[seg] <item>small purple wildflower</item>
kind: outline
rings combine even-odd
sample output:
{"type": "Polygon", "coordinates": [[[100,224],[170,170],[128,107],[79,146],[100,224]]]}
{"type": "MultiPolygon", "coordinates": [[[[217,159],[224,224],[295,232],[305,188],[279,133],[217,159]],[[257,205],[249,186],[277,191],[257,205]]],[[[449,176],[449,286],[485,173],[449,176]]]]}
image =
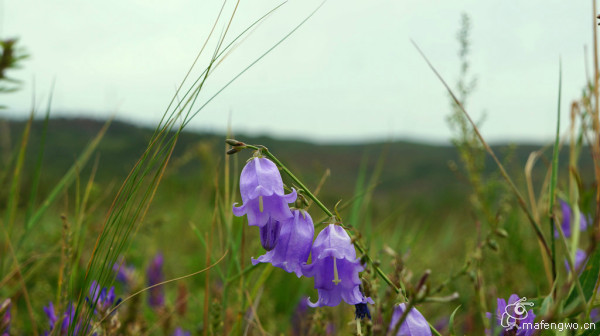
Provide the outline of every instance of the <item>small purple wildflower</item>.
{"type": "MultiPolygon", "coordinates": [[[[573,213],[572,209],[569,204],[565,200],[559,200],[562,212],[562,216],[561,227],[565,236],[566,237],[570,237],[572,232],[572,225],[573,213]]],[[[580,231],[586,230],[588,226],[588,220],[584,214],[580,212],[580,231]]],[[[555,230],[555,237],[558,238],[559,234],[558,230],[555,230]]]]}
{"type": "MultiPolygon", "coordinates": [[[[252,259],[252,264],[255,265],[259,263],[269,263],[286,271],[286,272],[295,273],[298,278],[302,276],[301,264],[306,263],[310,254],[311,247],[314,234],[314,227],[313,222],[309,214],[303,210],[293,210],[293,217],[280,223],[281,229],[274,248],[256,259],[252,259]]],[[[269,226],[271,224],[266,224],[265,228],[269,226]]]]}
{"type": "Polygon", "coordinates": [[[427,321],[417,309],[413,307],[406,317],[404,321],[400,327],[397,326],[406,309],[406,303],[402,303],[395,306],[394,309],[388,330],[388,335],[397,330],[395,336],[432,336],[431,330],[427,321]]]}
{"type": "Polygon", "coordinates": [[[49,322],[50,331],[52,331],[58,319],[56,315],[55,309],[53,303],[49,301],[49,305],[43,307],[43,310],[47,317],[49,322]]]}
{"type": "Polygon", "coordinates": [[[594,323],[600,322],[600,309],[598,308],[594,308],[596,309],[592,309],[590,313],[590,320],[594,323]]]}
{"type": "Polygon", "coordinates": [[[303,335],[307,335],[310,328],[309,321],[307,317],[308,311],[308,298],[303,298],[298,303],[294,312],[292,316],[291,322],[292,326],[292,335],[298,336],[303,335]]]}
{"type": "MultiPolygon", "coordinates": [[[[58,335],[67,335],[69,327],[73,323],[75,314],[75,309],[72,304],[69,304],[60,321],[62,321],[60,325],[60,331],[58,335]]],[[[43,309],[48,319],[49,323],[49,330],[45,331],[43,335],[50,335],[55,328],[57,323],[59,320],[54,306],[52,302],[49,302],[48,306],[44,306],[43,309]]],[[[78,335],[81,329],[80,324],[81,323],[77,323],[74,331],[74,335],[78,335]]]]}
{"type": "Polygon", "coordinates": [[[11,312],[11,299],[6,299],[0,303],[0,335],[4,336],[8,336],[10,334],[11,312]]]}
{"type": "Polygon", "coordinates": [[[285,195],[281,176],[278,168],[273,162],[265,158],[255,157],[248,162],[242,171],[240,179],[240,193],[243,201],[243,205],[239,207],[233,206],[233,212],[235,216],[240,216],[247,215],[249,225],[262,227],[266,225],[271,218],[280,222],[292,217],[291,212],[287,204],[295,202],[297,195],[295,189],[289,194],[285,195]]]}
{"type": "Polygon", "coordinates": [[[331,306],[336,306],[343,300],[347,303],[353,305],[359,304],[374,303],[372,299],[364,296],[360,289],[361,281],[358,274],[364,269],[356,255],[355,249],[350,238],[346,232],[341,226],[330,224],[319,233],[312,247],[312,263],[309,265],[303,265],[303,274],[308,277],[315,277],[315,287],[318,291],[318,299],[316,303],[309,302],[310,307],[331,306]]]}
{"type": "MultiPolygon", "coordinates": [[[[150,265],[147,270],[147,283],[149,287],[155,285],[164,281],[162,269],[163,263],[163,256],[161,253],[157,253],[153,259],[150,265]]],[[[149,289],[149,305],[153,308],[157,309],[163,307],[165,302],[164,289],[162,285],[149,289]]]]}
{"type": "Polygon", "coordinates": [[[186,331],[180,327],[177,327],[172,335],[173,336],[189,336],[192,334],[188,331],[186,331]]]}
{"type": "MultiPolygon", "coordinates": [[[[584,250],[578,249],[575,254],[575,263],[574,267],[577,272],[581,270],[583,265],[586,260],[587,256],[586,252],[584,250]]],[[[571,271],[567,260],[565,258],[565,267],[568,273],[571,271]]]]}
{"type": "MultiPolygon", "coordinates": [[[[534,335],[535,329],[525,329],[521,327],[525,323],[533,323],[536,316],[532,309],[522,314],[519,314],[517,309],[515,309],[519,304],[520,299],[516,294],[512,294],[509,298],[508,303],[502,298],[497,298],[497,307],[495,319],[491,313],[486,313],[487,318],[491,320],[492,330],[486,330],[486,335],[495,335],[497,330],[501,330],[499,336],[515,335],[518,336],[530,336],[534,335]],[[506,325],[511,324],[515,325],[511,329],[505,330],[502,324],[506,325]]],[[[521,308],[525,308],[524,304],[521,308]]]]}
{"type": "Polygon", "coordinates": [[[325,329],[325,332],[327,336],[331,336],[336,334],[336,327],[334,323],[332,322],[328,322],[325,329]]]}
{"type": "Polygon", "coordinates": [[[132,265],[126,265],[124,258],[121,257],[113,266],[113,270],[116,274],[116,280],[127,286],[129,286],[132,284],[135,271],[135,267],[132,265]]]}
{"type": "Polygon", "coordinates": [[[90,288],[89,295],[86,299],[91,306],[95,306],[95,312],[103,316],[106,313],[114,306],[112,305],[116,305],[121,301],[120,299],[115,302],[115,290],[114,286],[109,289],[105,288],[101,288],[99,284],[94,280],[90,288]]]}

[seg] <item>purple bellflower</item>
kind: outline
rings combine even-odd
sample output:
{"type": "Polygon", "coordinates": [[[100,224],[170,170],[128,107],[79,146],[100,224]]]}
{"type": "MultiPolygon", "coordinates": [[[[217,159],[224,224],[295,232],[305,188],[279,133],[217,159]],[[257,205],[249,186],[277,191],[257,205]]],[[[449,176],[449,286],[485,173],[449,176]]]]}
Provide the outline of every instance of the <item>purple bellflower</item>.
{"type": "Polygon", "coordinates": [[[427,321],[417,309],[413,307],[406,317],[402,325],[398,327],[401,318],[406,310],[406,303],[402,303],[395,306],[394,309],[388,330],[388,335],[390,335],[397,330],[395,336],[430,336],[432,335],[430,327],[427,321]]]}
{"type": "Polygon", "coordinates": [[[5,336],[9,336],[10,332],[11,312],[10,310],[11,306],[11,301],[10,299],[6,299],[0,303],[0,335],[5,336]]]}
{"type": "MultiPolygon", "coordinates": [[[[162,253],[157,253],[153,259],[151,263],[147,269],[147,283],[149,287],[155,285],[164,281],[162,269],[164,259],[162,253]]],[[[149,289],[149,305],[153,308],[157,309],[164,306],[165,300],[164,289],[162,285],[149,289]]]]}
{"type": "Polygon", "coordinates": [[[271,250],[256,259],[252,259],[252,264],[255,265],[259,263],[269,263],[286,271],[295,273],[298,277],[302,277],[302,264],[306,263],[309,256],[314,235],[314,227],[313,222],[309,214],[303,210],[293,210],[293,217],[282,222],[271,220],[261,229],[261,241],[262,239],[262,229],[271,230],[269,227],[272,225],[278,226],[278,237],[274,237],[269,238],[269,246],[274,246],[271,250]]]}
{"type": "MultiPolygon", "coordinates": [[[[572,223],[573,217],[574,217],[572,209],[568,203],[561,199],[559,201],[561,206],[562,216],[561,227],[565,236],[566,237],[570,237],[572,233],[572,226],[576,223],[572,223]]],[[[580,212],[580,231],[586,230],[588,226],[588,220],[584,214],[580,212]]],[[[558,238],[559,234],[558,230],[555,230],[555,237],[558,238]]]]}
{"type": "Polygon", "coordinates": [[[316,303],[309,302],[310,307],[331,306],[337,306],[343,300],[350,305],[362,305],[356,309],[364,312],[367,303],[374,303],[372,299],[364,296],[360,289],[361,281],[358,274],[364,269],[356,255],[355,249],[348,234],[341,226],[330,224],[319,233],[312,247],[312,263],[308,265],[303,265],[303,275],[315,278],[315,287],[318,291],[318,299],[316,303]]]}
{"type": "Polygon", "coordinates": [[[520,299],[516,294],[512,294],[509,298],[508,303],[502,298],[497,298],[497,308],[495,317],[490,312],[486,313],[487,318],[492,320],[492,330],[486,330],[486,335],[495,335],[497,330],[501,330],[499,336],[515,335],[518,336],[530,336],[534,335],[535,329],[532,328],[528,329],[523,328],[523,323],[528,323],[532,325],[536,316],[531,308],[528,312],[525,308],[529,305],[524,298],[520,299]]]}
{"type": "Polygon", "coordinates": [[[235,216],[240,216],[247,215],[249,225],[252,226],[264,227],[270,219],[281,222],[292,217],[291,212],[287,204],[295,202],[297,195],[295,189],[289,194],[285,195],[281,175],[276,165],[268,159],[255,157],[248,162],[241,172],[240,183],[240,192],[243,202],[243,206],[236,207],[234,203],[233,212],[235,216]]]}

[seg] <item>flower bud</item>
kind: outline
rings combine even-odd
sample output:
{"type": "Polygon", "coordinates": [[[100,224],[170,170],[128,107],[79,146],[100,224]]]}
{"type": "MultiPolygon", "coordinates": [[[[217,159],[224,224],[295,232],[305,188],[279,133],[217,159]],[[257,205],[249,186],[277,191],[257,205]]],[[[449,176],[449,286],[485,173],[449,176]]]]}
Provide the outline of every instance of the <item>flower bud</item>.
{"type": "Polygon", "coordinates": [[[225,142],[230,145],[235,147],[236,146],[245,146],[245,143],[239,141],[234,139],[226,139],[225,142]]]}

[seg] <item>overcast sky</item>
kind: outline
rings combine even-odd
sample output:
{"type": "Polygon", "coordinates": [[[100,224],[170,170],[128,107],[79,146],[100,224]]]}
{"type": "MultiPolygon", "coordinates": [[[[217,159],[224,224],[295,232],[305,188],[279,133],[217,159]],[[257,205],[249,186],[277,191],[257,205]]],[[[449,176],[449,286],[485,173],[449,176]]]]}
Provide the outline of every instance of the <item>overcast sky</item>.
{"type": "MultiPolygon", "coordinates": [[[[591,51],[593,16],[590,1],[539,0],[517,1],[328,0],[322,8],[298,31],[211,102],[190,124],[191,128],[215,131],[225,130],[230,112],[234,131],[324,141],[355,141],[379,139],[413,139],[432,142],[444,142],[452,135],[445,120],[449,112],[448,97],[443,87],[411,44],[410,39],[416,41],[448,82],[456,83],[459,67],[457,33],[462,11],[470,14],[472,25],[472,71],[478,76],[478,86],[467,106],[475,118],[487,115],[481,131],[491,141],[549,141],[555,130],[559,56],[563,66],[563,122],[566,127],[569,102],[580,96],[586,77],[584,45],[591,51]]],[[[158,121],[206,37],[221,6],[220,0],[115,0],[93,1],[65,0],[1,0],[0,38],[18,37],[31,56],[22,69],[8,74],[25,82],[20,92],[1,96],[1,104],[10,106],[4,115],[25,117],[31,105],[35,77],[37,102],[47,98],[52,80],[56,78],[53,107],[56,114],[104,117],[114,114],[121,119],[153,126],[158,121]]],[[[204,100],[304,19],[321,2],[312,0],[290,0],[263,23],[228,56],[213,74],[203,95],[204,100]]],[[[241,0],[228,40],[280,2],[271,0],[255,1],[241,0]]],[[[219,34],[225,25],[223,20],[215,29],[219,34]]],[[[206,54],[212,53],[213,43],[206,54]]]]}

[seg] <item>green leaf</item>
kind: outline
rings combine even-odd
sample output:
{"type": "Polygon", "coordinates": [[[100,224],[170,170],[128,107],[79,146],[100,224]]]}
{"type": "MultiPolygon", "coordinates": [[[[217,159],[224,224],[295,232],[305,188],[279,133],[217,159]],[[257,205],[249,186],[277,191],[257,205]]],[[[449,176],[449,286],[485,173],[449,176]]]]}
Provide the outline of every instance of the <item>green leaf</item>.
{"type": "MultiPolygon", "coordinates": [[[[585,267],[583,271],[579,277],[579,281],[583,290],[586,302],[590,300],[594,292],[595,286],[599,276],[600,270],[600,249],[597,249],[587,262],[585,267]]],[[[575,303],[578,296],[577,292],[573,290],[569,296],[565,304],[565,307],[575,303]]]]}
{"type": "Polygon", "coordinates": [[[581,336],[600,336],[600,322],[598,322],[594,324],[594,328],[587,329],[586,331],[581,334],[581,336]]]}
{"type": "Polygon", "coordinates": [[[454,323],[455,315],[461,306],[460,304],[459,306],[457,306],[451,315],[449,321],[449,328],[450,336],[455,336],[456,334],[454,328],[454,323]]]}

